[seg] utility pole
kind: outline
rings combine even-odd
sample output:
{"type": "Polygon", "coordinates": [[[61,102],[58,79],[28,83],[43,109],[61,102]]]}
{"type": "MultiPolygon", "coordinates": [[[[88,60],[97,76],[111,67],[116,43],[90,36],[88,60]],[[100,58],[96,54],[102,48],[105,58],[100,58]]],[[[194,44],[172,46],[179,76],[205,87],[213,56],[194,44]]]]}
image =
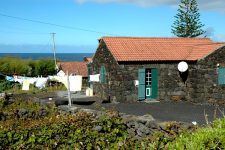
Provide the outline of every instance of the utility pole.
{"type": "Polygon", "coordinates": [[[58,69],[56,61],[56,57],[55,44],[55,34],[57,33],[51,33],[52,35],[53,47],[52,46],[54,57],[55,67],[56,71],[58,69]]]}
{"type": "Polygon", "coordinates": [[[68,104],[70,108],[72,105],[71,97],[70,88],[70,82],[68,73],[68,69],[66,75],[67,73],[67,82],[68,90],[67,88],[68,92],[68,104]]]}

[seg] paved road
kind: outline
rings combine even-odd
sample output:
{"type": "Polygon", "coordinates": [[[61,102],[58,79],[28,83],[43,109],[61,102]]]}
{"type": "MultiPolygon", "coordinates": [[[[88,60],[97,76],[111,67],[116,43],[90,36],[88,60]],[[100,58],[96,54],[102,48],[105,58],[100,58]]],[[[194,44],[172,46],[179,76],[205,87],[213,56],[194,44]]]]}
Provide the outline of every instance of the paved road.
{"type": "MultiPolygon", "coordinates": [[[[137,102],[135,103],[121,103],[115,104],[109,103],[101,104],[101,107],[103,107],[107,109],[111,109],[128,114],[139,115],[150,114],[156,119],[162,121],[177,121],[188,122],[190,123],[194,121],[201,125],[206,123],[204,112],[209,116],[207,117],[209,121],[213,121],[215,117],[215,113],[217,118],[223,116],[221,112],[214,106],[202,105],[196,105],[186,102],[161,102],[151,103],[137,102]]],[[[87,105],[76,105],[80,107],[95,109],[99,109],[99,106],[94,103],[95,104],[87,105]]],[[[224,108],[220,107],[219,109],[224,112],[224,108]]]]}
{"type": "MultiPolygon", "coordinates": [[[[197,105],[186,102],[159,102],[147,103],[143,102],[127,103],[120,103],[116,104],[110,103],[99,103],[99,99],[95,97],[91,97],[79,96],[79,94],[75,94],[73,97],[74,105],[85,108],[95,109],[99,110],[101,106],[102,107],[107,109],[111,109],[128,114],[139,115],[150,114],[156,119],[162,121],[177,121],[188,122],[190,123],[194,121],[201,125],[206,123],[204,112],[209,116],[207,117],[210,122],[214,120],[215,116],[215,110],[217,110],[216,113],[216,117],[223,117],[221,112],[214,106],[204,105],[197,105]]],[[[68,105],[68,100],[64,96],[63,100],[61,96],[57,98],[57,104],[62,105],[68,105]]],[[[220,107],[220,110],[224,112],[225,108],[225,107],[220,107]]],[[[65,91],[63,95],[66,95],[65,91]]]]}

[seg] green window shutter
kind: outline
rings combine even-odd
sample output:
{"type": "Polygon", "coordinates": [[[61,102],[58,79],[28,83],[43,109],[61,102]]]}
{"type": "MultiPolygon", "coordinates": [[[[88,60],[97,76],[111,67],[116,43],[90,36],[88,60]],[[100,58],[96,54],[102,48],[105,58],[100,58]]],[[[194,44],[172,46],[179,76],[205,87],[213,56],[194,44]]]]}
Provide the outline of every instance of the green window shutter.
{"type": "Polygon", "coordinates": [[[155,68],[153,68],[152,71],[152,98],[154,99],[158,98],[158,70],[155,68]]]}
{"type": "Polygon", "coordinates": [[[100,73],[100,79],[101,83],[106,83],[106,71],[104,66],[101,66],[100,73]]]}
{"type": "Polygon", "coordinates": [[[145,98],[145,69],[139,69],[138,72],[138,78],[139,82],[138,91],[138,99],[140,100],[144,100],[145,98]]]}
{"type": "Polygon", "coordinates": [[[221,85],[225,84],[225,68],[219,68],[218,71],[218,84],[221,85]]]}

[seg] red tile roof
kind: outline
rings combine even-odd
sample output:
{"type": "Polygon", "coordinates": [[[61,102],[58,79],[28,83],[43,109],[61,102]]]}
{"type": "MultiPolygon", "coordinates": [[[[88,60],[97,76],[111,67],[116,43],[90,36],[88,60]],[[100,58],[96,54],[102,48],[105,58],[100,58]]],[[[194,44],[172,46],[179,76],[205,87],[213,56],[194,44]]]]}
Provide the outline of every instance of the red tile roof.
{"type": "Polygon", "coordinates": [[[60,62],[59,64],[64,73],[67,73],[68,70],[68,74],[72,74],[81,75],[83,77],[88,77],[88,73],[87,64],[86,62],[60,62]]]}
{"type": "Polygon", "coordinates": [[[153,38],[131,37],[104,37],[100,40],[104,41],[114,57],[118,61],[168,61],[187,60],[194,61],[202,58],[206,56],[214,51],[225,43],[213,43],[213,41],[208,38],[153,38]]]}
{"type": "Polygon", "coordinates": [[[189,56],[188,54],[187,60],[197,60],[202,59],[207,56],[214,52],[215,51],[219,48],[225,45],[225,43],[213,43],[211,44],[207,44],[195,46],[193,46],[193,49],[191,53],[190,54],[189,56]]]}

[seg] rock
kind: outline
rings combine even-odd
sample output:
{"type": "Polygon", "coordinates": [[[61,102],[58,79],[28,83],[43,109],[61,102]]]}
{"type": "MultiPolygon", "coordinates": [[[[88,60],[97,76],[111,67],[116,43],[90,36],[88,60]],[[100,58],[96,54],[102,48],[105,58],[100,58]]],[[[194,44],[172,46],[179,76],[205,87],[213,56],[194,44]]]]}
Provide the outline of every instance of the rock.
{"type": "Polygon", "coordinates": [[[0,121],[5,121],[6,119],[6,115],[4,113],[0,112],[0,121]]]}
{"type": "Polygon", "coordinates": [[[140,140],[143,139],[139,136],[138,135],[134,136],[134,139],[140,140]]]}
{"type": "Polygon", "coordinates": [[[71,106],[71,107],[67,105],[62,105],[57,107],[59,108],[59,109],[66,112],[71,113],[75,113],[79,111],[81,109],[79,107],[71,106]]]}
{"type": "Polygon", "coordinates": [[[124,113],[119,113],[120,117],[126,121],[127,122],[128,122],[133,120],[133,116],[132,115],[128,115],[124,113]]]}
{"type": "Polygon", "coordinates": [[[131,128],[128,128],[127,131],[130,137],[136,136],[135,135],[135,129],[131,128]]]}
{"type": "Polygon", "coordinates": [[[148,135],[152,132],[147,128],[144,133],[147,135],[148,135]]]}
{"type": "Polygon", "coordinates": [[[144,135],[142,131],[138,130],[137,131],[137,135],[142,138],[144,137],[144,135]]]}
{"type": "Polygon", "coordinates": [[[18,110],[17,113],[20,118],[27,114],[29,111],[26,109],[22,108],[18,110]]]}
{"type": "Polygon", "coordinates": [[[102,126],[96,126],[92,129],[99,132],[102,130],[102,126]]]}
{"type": "Polygon", "coordinates": [[[3,99],[6,98],[6,93],[0,93],[0,99],[3,98],[3,99]]]}
{"type": "Polygon", "coordinates": [[[125,113],[119,112],[119,117],[124,118],[126,118],[127,115],[125,113]]]}
{"type": "Polygon", "coordinates": [[[139,123],[138,122],[134,122],[134,128],[137,129],[139,128],[139,123]]]}
{"type": "Polygon", "coordinates": [[[47,110],[43,109],[41,109],[38,114],[40,117],[43,117],[47,115],[48,114],[47,110]]]}
{"type": "Polygon", "coordinates": [[[171,96],[171,100],[177,102],[182,100],[183,98],[183,96],[182,96],[174,95],[176,96],[171,96]]]}
{"type": "Polygon", "coordinates": [[[127,123],[128,128],[131,128],[135,126],[135,122],[133,121],[131,121],[127,123]]]}
{"type": "Polygon", "coordinates": [[[81,108],[77,107],[72,106],[74,107],[69,107],[68,109],[70,113],[75,113],[79,111],[80,109],[81,108]]]}
{"type": "Polygon", "coordinates": [[[140,116],[130,115],[125,115],[125,114],[121,116],[122,120],[123,118],[125,122],[128,122],[135,121],[139,123],[144,123],[144,124],[148,121],[153,121],[154,119],[152,116],[147,114],[147,115],[140,116]]]}
{"type": "Polygon", "coordinates": [[[148,121],[148,123],[147,121],[145,125],[149,128],[155,129],[159,129],[160,128],[158,123],[155,121],[148,121]]]}
{"type": "Polygon", "coordinates": [[[90,109],[80,109],[79,112],[84,112],[92,114],[97,114],[98,112],[94,110],[90,109]]]}
{"type": "Polygon", "coordinates": [[[142,116],[137,116],[136,119],[137,121],[144,124],[149,121],[154,121],[154,119],[151,115],[147,114],[142,116]]]}
{"type": "Polygon", "coordinates": [[[139,124],[139,126],[138,130],[139,130],[144,133],[145,133],[146,129],[147,131],[148,129],[145,125],[141,124],[139,124]]]}

